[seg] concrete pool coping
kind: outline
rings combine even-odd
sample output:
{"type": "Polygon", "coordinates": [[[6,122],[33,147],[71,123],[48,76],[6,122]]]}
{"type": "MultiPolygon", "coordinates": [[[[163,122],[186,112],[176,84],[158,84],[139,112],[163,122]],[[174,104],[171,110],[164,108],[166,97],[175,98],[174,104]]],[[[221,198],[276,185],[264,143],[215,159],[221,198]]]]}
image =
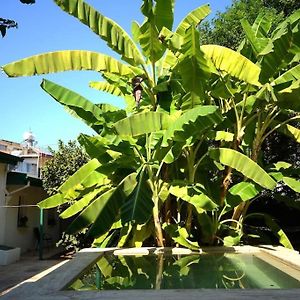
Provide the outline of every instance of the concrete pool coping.
{"type": "Polygon", "coordinates": [[[75,258],[60,267],[38,281],[34,283],[27,283],[13,290],[9,293],[3,296],[3,299],[23,299],[34,300],[41,299],[66,300],[70,299],[74,300],[97,299],[129,299],[133,300],[140,299],[170,299],[175,300],[187,297],[191,300],[194,299],[214,299],[218,298],[231,300],[238,299],[296,299],[300,299],[300,289],[260,289],[238,290],[210,289],[144,290],[92,291],[68,291],[64,290],[66,286],[81,274],[104,254],[114,252],[119,255],[134,255],[154,253],[159,253],[163,251],[170,252],[174,254],[213,253],[261,253],[270,256],[274,263],[282,263],[290,270],[300,271],[300,256],[297,251],[291,250],[278,246],[261,246],[257,247],[249,246],[239,246],[237,247],[216,247],[204,248],[200,251],[192,251],[187,249],[177,248],[135,248],[125,249],[107,248],[99,249],[97,248],[85,249],[76,254],[75,258]]]}

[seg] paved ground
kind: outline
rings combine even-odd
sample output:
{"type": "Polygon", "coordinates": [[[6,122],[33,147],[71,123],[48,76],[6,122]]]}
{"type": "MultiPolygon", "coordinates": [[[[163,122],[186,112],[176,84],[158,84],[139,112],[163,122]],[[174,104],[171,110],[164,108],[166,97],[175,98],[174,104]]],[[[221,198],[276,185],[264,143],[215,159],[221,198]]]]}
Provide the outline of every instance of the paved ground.
{"type": "Polygon", "coordinates": [[[27,281],[33,282],[37,280],[66,261],[68,259],[57,254],[58,250],[56,249],[52,249],[47,251],[44,255],[45,259],[43,260],[39,260],[37,252],[33,252],[22,255],[20,261],[6,266],[0,266],[0,296],[6,294],[9,290],[17,285],[22,284],[22,282],[27,281]]]}

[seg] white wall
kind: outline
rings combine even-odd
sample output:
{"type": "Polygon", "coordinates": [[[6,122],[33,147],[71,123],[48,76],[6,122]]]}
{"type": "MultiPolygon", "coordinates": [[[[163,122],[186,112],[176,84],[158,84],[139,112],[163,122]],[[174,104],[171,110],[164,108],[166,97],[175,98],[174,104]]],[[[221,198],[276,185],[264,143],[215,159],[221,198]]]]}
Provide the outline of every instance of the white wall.
{"type": "Polygon", "coordinates": [[[4,206],[5,204],[5,196],[6,176],[6,170],[7,166],[6,164],[2,164],[0,163],[0,244],[4,244],[5,231],[6,215],[6,208],[2,208],[1,206],[4,206]]]}
{"type": "MultiPolygon", "coordinates": [[[[36,248],[37,242],[33,229],[39,227],[40,219],[40,211],[38,207],[27,207],[22,209],[14,208],[8,208],[7,211],[6,226],[4,244],[8,246],[16,247],[20,247],[22,253],[36,248]],[[26,216],[28,220],[25,227],[18,226],[18,212],[26,216]]],[[[9,200],[9,206],[20,205],[29,205],[36,204],[47,197],[47,196],[41,187],[30,187],[13,195],[9,200]]],[[[53,245],[59,240],[57,213],[55,216],[56,220],[55,225],[48,225],[48,211],[44,209],[44,232],[52,237],[53,245]]],[[[20,188],[20,186],[9,186],[10,191],[20,188]]]]}

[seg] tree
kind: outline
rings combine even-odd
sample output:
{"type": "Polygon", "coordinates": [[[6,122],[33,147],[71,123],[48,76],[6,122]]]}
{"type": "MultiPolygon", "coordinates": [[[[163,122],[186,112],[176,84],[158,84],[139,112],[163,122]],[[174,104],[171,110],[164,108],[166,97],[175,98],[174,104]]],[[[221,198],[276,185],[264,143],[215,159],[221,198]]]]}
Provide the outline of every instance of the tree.
{"type": "MultiPolygon", "coordinates": [[[[58,149],[56,150],[49,148],[50,152],[53,157],[48,161],[46,163],[42,169],[42,175],[43,187],[49,196],[51,196],[57,193],[60,186],[67,180],[79,169],[88,162],[89,158],[80,145],[75,141],[69,141],[66,145],[63,141],[59,140],[58,143],[58,149]]],[[[84,233],[80,232],[75,234],[63,234],[58,244],[64,246],[66,250],[77,250],[89,245],[91,244],[86,244],[84,233]]],[[[57,208],[58,212],[60,213],[68,207],[74,203],[71,202],[57,208]]]]}
{"type": "Polygon", "coordinates": [[[268,16],[272,22],[274,28],[288,16],[296,10],[300,8],[300,2],[296,0],[274,0],[270,1],[260,0],[233,0],[232,5],[226,9],[226,11],[222,13],[217,13],[216,17],[209,21],[202,23],[200,27],[201,37],[202,44],[217,44],[225,46],[235,50],[237,50],[240,44],[243,40],[245,36],[243,29],[241,25],[241,20],[246,19],[251,24],[253,24],[259,12],[260,15],[268,15],[268,16]]]}
{"type": "MultiPolygon", "coordinates": [[[[281,24],[269,36],[271,19],[260,15],[252,26],[245,21],[243,25],[247,38],[240,53],[219,45],[201,45],[197,26],[210,12],[209,5],[203,5],[187,15],[176,29],[172,29],[174,0],[143,0],[141,10],[145,18],[142,24],[134,22],[132,28],[132,38],[116,23],[102,15],[82,0],[55,0],[58,6],[81,21],[102,38],[112,50],[121,55],[121,61],[100,53],[76,50],[45,53],[5,65],[2,70],[12,77],[33,75],[72,70],[93,70],[101,73],[104,81],[90,83],[91,87],[120,96],[126,103],[125,110],[106,104],[95,104],[74,92],[45,79],[40,86],[73,115],[81,119],[95,131],[95,136],[81,135],[78,140],[92,159],[60,186],[57,193],[40,203],[40,207],[49,208],[75,201],[72,205],[62,212],[61,218],[75,218],[67,231],[72,233],[85,229],[90,237],[94,238],[94,246],[138,246],[145,245],[172,246],[176,244],[195,249],[205,244],[237,245],[244,236],[243,225],[251,201],[259,197],[264,189],[274,190],[278,182],[285,181],[294,189],[299,189],[299,184],[292,176],[288,165],[283,163],[268,168],[260,158],[262,142],[275,130],[281,130],[297,139],[298,131],[289,123],[298,118],[299,71],[294,64],[298,56],[299,12],[281,24]],[[290,110],[297,112],[294,118],[290,119],[290,110]],[[281,46],[289,38],[288,48],[281,46]],[[284,173],[276,172],[285,167],[284,173]],[[283,64],[273,63],[279,61],[279,56],[283,64]]],[[[272,218],[264,214],[267,223],[274,231],[280,243],[288,247],[292,246],[285,234],[281,232],[272,218]]]]}
{"type": "MultiPolygon", "coordinates": [[[[0,19],[0,32],[3,38],[6,34],[7,29],[15,27],[16,29],[18,25],[14,20],[7,19],[1,18],[0,19]]],[[[34,4],[35,2],[35,0],[20,0],[21,3],[26,4],[34,4]]]]}
{"type": "Polygon", "coordinates": [[[83,151],[82,147],[79,146],[76,141],[69,141],[66,145],[63,141],[59,140],[58,143],[58,149],[56,150],[49,148],[50,152],[53,157],[48,161],[46,163],[42,169],[42,175],[43,187],[49,196],[56,194],[58,192],[58,188],[72,175],[81,167],[88,162],[88,157],[83,151]]]}

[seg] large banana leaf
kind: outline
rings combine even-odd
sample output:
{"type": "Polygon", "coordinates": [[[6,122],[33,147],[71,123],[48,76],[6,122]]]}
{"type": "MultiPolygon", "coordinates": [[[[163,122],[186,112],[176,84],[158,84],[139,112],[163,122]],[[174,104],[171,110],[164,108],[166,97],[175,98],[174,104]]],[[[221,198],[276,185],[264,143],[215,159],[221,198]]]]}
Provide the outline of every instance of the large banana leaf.
{"type": "Polygon", "coordinates": [[[285,247],[291,249],[293,249],[293,247],[287,236],[284,232],[279,226],[272,218],[272,217],[265,213],[264,214],[258,213],[251,213],[245,217],[245,219],[251,217],[249,218],[255,217],[262,218],[265,220],[266,224],[277,237],[279,240],[280,244],[281,244],[285,247]]]}
{"type": "Polygon", "coordinates": [[[173,139],[177,141],[185,142],[189,137],[194,136],[199,136],[205,131],[210,128],[212,128],[223,120],[220,112],[217,106],[199,106],[189,110],[183,114],[173,122],[170,125],[164,137],[164,141],[163,146],[166,146],[168,140],[173,139]]]}
{"type": "Polygon", "coordinates": [[[148,20],[140,27],[140,31],[139,42],[142,49],[144,55],[153,63],[159,60],[163,55],[165,51],[165,49],[159,39],[159,32],[157,28],[154,23],[153,18],[152,20],[148,20]]]}
{"type": "Polygon", "coordinates": [[[133,191],[126,200],[121,209],[121,219],[123,224],[126,224],[128,222],[133,222],[137,224],[142,224],[147,222],[151,216],[152,210],[154,203],[152,200],[152,192],[147,181],[146,172],[144,168],[139,175],[137,179],[138,183],[133,191]]]}
{"type": "Polygon", "coordinates": [[[111,49],[122,55],[122,59],[133,65],[137,65],[144,64],[144,60],[139,50],[136,45],[124,29],[121,28],[117,23],[101,14],[92,7],[86,3],[82,0],[55,0],[56,4],[62,9],[71,15],[79,19],[82,23],[86,25],[93,31],[103,39],[111,49]]]}
{"type": "Polygon", "coordinates": [[[284,134],[293,138],[296,142],[300,143],[300,129],[297,128],[291,125],[287,124],[283,125],[278,128],[278,131],[284,134]]]}
{"type": "Polygon", "coordinates": [[[269,176],[267,172],[262,169],[258,164],[245,155],[235,150],[230,149],[226,148],[217,148],[215,149],[210,149],[209,154],[211,158],[242,173],[246,177],[247,177],[255,182],[261,186],[268,189],[273,190],[276,186],[276,182],[269,176]]]}
{"type": "Polygon", "coordinates": [[[4,71],[9,77],[26,76],[39,75],[74,70],[91,70],[101,72],[106,72],[124,75],[133,75],[134,73],[130,67],[109,56],[100,53],[82,50],[65,50],[63,51],[59,51],[46,53],[33,56],[10,63],[2,67],[4,71]]]}
{"type": "Polygon", "coordinates": [[[204,91],[205,89],[205,81],[209,78],[210,70],[209,63],[200,49],[200,37],[199,32],[192,24],[186,31],[183,37],[183,43],[180,51],[182,55],[178,64],[177,67],[179,71],[182,78],[184,88],[190,93],[189,106],[185,105],[185,108],[192,108],[203,103],[205,95],[204,91]]]}
{"type": "Polygon", "coordinates": [[[92,159],[78,170],[70,177],[63,183],[59,189],[59,192],[63,193],[67,193],[70,189],[72,189],[83,181],[93,172],[101,165],[97,159],[92,159]]]}
{"type": "Polygon", "coordinates": [[[104,124],[105,122],[104,118],[102,117],[102,113],[101,109],[91,102],[82,96],[66,88],[48,80],[44,79],[41,84],[42,89],[44,90],[58,102],[69,109],[69,112],[74,116],[79,118],[97,132],[99,132],[102,128],[101,124],[104,124]]]}
{"type": "Polygon", "coordinates": [[[293,190],[298,193],[300,193],[300,184],[299,180],[297,180],[293,178],[284,176],[282,180],[283,180],[283,182],[293,190]]]}
{"type": "Polygon", "coordinates": [[[292,68],[291,68],[287,71],[282,74],[274,80],[274,84],[278,85],[284,83],[291,81],[293,81],[300,80],[300,64],[292,68]]]}
{"type": "Polygon", "coordinates": [[[261,86],[260,81],[259,83],[260,68],[248,59],[242,55],[228,48],[222,46],[214,45],[202,45],[201,48],[207,58],[211,59],[216,69],[225,72],[238,79],[257,86],[261,86]]]}
{"type": "Polygon", "coordinates": [[[65,203],[69,200],[65,199],[61,193],[58,193],[54,195],[49,197],[42,201],[38,203],[38,207],[40,208],[47,209],[56,207],[65,203]]]}
{"type": "Polygon", "coordinates": [[[229,207],[232,208],[236,206],[240,203],[244,201],[247,201],[252,199],[258,195],[260,191],[260,189],[252,183],[248,182],[241,182],[237,184],[236,184],[230,188],[227,195],[226,196],[226,202],[229,207]]]}
{"type": "Polygon", "coordinates": [[[60,216],[61,218],[65,219],[73,216],[79,212],[83,209],[93,200],[97,197],[97,195],[103,190],[100,188],[98,189],[96,189],[87,194],[79,200],[77,201],[61,213],[60,216]]]}
{"type": "Polygon", "coordinates": [[[275,93],[278,100],[278,106],[282,108],[295,110],[295,111],[299,112],[300,110],[300,103],[299,99],[300,95],[300,80],[296,80],[298,81],[293,82],[290,86],[276,93],[275,93]]]}
{"type": "Polygon", "coordinates": [[[210,211],[214,210],[218,207],[208,196],[204,194],[199,190],[197,190],[197,187],[188,185],[182,186],[177,186],[173,185],[172,187],[171,185],[169,192],[176,197],[177,197],[193,205],[198,213],[200,214],[206,211],[210,211]]]}
{"type": "Polygon", "coordinates": [[[156,0],[156,5],[154,11],[155,24],[159,32],[164,27],[168,28],[168,29],[172,30],[174,15],[174,4],[175,0],[156,0]]]}
{"type": "Polygon", "coordinates": [[[115,96],[123,96],[123,92],[116,86],[107,82],[90,82],[89,85],[90,87],[103,92],[109,93],[115,96]]]}
{"type": "Polygon", "coordinates": [[[175,32],[178,34],[183,36],[187,28],[191,26],[192,25],[197,26],[204,18],[208,16],[211,11],[209,3],[204,5],[199,7],[194,10],[187,15],[179,24],[175,32]]]}
{"type": "Polygon", "coordinates": [[[249,41],[255,55],[257,56],[261,53],[260,52],[264,50],[267,45],[269,41],[269,39],[264,37],[258,37],[257,38],[256,33],[249,23],[246,19],[243,19],[241,22],[242,26],[248,40],[249,41]]]}
{"type": "Polygon", "coordinates": [[[89,231],[89,235],[93,237],[97,237],[105,233],[109,229],[115,221],[119,212],[119,210],[125,199],[132,191],[136,184],[135,177],[136,179],[136,174],[134,173],[129,175],[115,188],[113,188],[101,195],[81,212],[79,216],[73,221],[67,229],[67,233],[74,233],[79,231],[93,224],[89,231]]]}
{"type": "Polygon", "coordinates": [[[145,112],[141,113],[135,114],[127,118],[123,119],[119,121],[115,124],[115,128],[118,134],[122,136],[137,136],[166,129],[168,126],[170,120],[168,115],[164,113],[154,112],[145,112]]]}
{"type": "MultiPolygon", "coordinates": [[[[287,66],[294,56],[295,55],[289,52],[290,49],[293,45],[294,41],[294,35],[290,26],[288,24],[281,32],[280,36],[270,42],[272,46],[272,51],[267,51],[270,52],[263,56],[261,63],[261,68],[260,81],[263,83],[268,82],[270,78],[274,77],[276,73],[287,66]]],[[[265,47],[270,47],[270,44],[265,47]]]]}

